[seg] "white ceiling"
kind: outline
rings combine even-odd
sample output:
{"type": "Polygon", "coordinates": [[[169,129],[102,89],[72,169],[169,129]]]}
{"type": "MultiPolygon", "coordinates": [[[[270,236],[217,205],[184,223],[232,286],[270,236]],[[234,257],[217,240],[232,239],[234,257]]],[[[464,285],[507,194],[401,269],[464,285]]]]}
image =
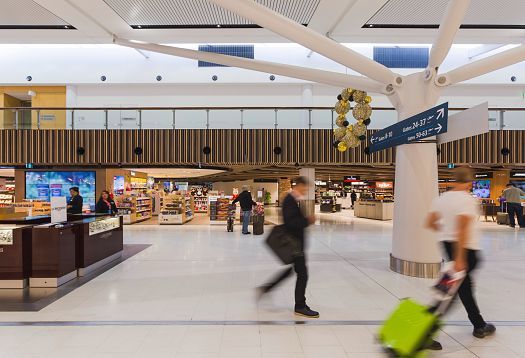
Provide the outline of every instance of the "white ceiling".
{"type": "MultiPolygon", "coordinates": [[[[153,25],[200,25],[212,24],[218,21],[234,24],[248,24],[243,20],[230,14],[204,0],[7,0],[0,0],[0,25],[25,25],[69,24],[78,30],[0,29],[0,43],[111,43],[113,35],[125,38],[157,43],[266,43],[287,42],[281,37],[261,28],[207,28],[133,29],[130,24],[149,23],[153,25]]],[[[363,27],[370,19],[374,21],[417,24],[422,22],[432,22],[437,24],[445,9],[446,0],[423,1],[419,0],[257,0],[300,22],[309,22],[309,27],[322,34],[327,34],[339,42],[350,43],[409,43],[430,44],[436,34],[437,29],[384,29],[363,27]]],[[[486,0],[472,0],[473,4],[466,21],[470,23],[485,23],[489,24],[518,22],[522,25],[525,21],[525,0],[501,0],[497,2],[486,0]]],[[[496,43],[521,43],[525,37],[525,29],[487,30],[464,29],[459,31],[456,43],[484,44],[496,43]]]]}
{"type": "Polygon", "coordinates": [[[224,170],[207,169],[185,168],[125,168],[134,171],[146,173],[150,176],[156,178],[170,178],[174,179],[179,178],[195,178],[204,176],[213,175],[225,172],[224,170]]]}
{"type": "Polygon", "coordinates": [[[69,25],[69,24],[43,7],[39,5],[32,0],[0,0],[0,26],[5,25],[19,26],[28,25],[33,26],[37,25],[44,26],[60,26],[69,25]]]}
{"type": "MultiPolygon", "coordinates": [[[[436,25],[440,23],[441,18],[448,3],[448,0],[417,1],[411,0],[390,0],[366,23],[370,24],[421,25],[436,25]]],[[[492,0],[472,0],[463,23],[469,25],[525,25],[525,1],[521,0],[499,0],[497,3],[492,0]]]]}
{"type": "MultiPolygon", "coordinates": [[[[251,22],[206,0],[151,0],[147,1],[141,0],[104,0],[112,9],[130,25],[175,26],[203,26],[232,25],[251,25],[251,22]]],[[[302,24],[308,24],[321,0],[255,0],[258,2],[302,24]]]]}

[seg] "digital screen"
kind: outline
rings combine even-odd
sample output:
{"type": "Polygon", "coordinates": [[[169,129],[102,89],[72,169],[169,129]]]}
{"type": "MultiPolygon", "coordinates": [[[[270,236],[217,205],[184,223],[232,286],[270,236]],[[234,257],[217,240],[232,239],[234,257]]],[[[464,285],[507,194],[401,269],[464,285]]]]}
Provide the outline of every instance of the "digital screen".
{"type": "Polygon", "coordinates": [[[125,180],[124,176],[114,176],[114,185],[113,190],[115,194],[120,195],[124,193],[125,185],[125,180]]]}
{"type": "Polygon", "coordinates": [[[70,198],[69,188],[77,186],[79,188],[80,194],[83,198],[84,207],[89,206],[91,211],[95,211],[96,179],[96,175],[94,171],[81,171],[77,172],[59,171],[26,171],[25,178],[25,195],[26,199],[36,199],[50,202],[51,196],[65,196],[68,202],[70,198]]]}
{"type": "Polygon", "coordinates": [[[473,181],[472,190],[473,188],[473,194],[479,198],[490,198],[490,180],[476,180],[478,181],[473,181]]]}

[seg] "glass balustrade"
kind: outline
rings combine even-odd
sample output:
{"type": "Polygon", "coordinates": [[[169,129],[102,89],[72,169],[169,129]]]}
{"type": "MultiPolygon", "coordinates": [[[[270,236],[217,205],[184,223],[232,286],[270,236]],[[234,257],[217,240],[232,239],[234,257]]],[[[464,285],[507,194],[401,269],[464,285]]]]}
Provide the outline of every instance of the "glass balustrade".
{"type": "MultiPolygon", "coordinates": [[[[89,129],[109,130],[130,129],[330,129],[334,128],[337,115],[331,107],[322,108],[318,107],[308,108],[289,108],[281,107],[279,108],[96,108],[45,109],[29,108],[0,108],[0,129],[72,129],[76,130],[89,129]]],[[[525,130],[525,109],[512,108],[514,109],[490,109],[488,122],[490,130],[525,130]]],[[[376,108],[373,113],[369,129],[380,129],[395,123],[397,119],[397,112],[390,108],[376,108]]],[[[348,117],[351,124],[355,122],[349,113],[348,117]]],[[[450,115],[461,111],[455,109],[450,111],[450,115]]]]}

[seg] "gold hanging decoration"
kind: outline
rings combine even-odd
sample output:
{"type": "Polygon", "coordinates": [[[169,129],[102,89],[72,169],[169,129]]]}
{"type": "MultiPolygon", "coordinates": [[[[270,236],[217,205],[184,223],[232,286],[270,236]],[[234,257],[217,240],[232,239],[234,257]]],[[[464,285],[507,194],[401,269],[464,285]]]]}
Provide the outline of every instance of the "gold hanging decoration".
{"type": "Polygon", "coordinates": [[[338,128],[334,130],[334,136],[336,140],[341,140],[345,135],[347,131],[347,129],[343,127],[342,128],[338,128]]]}
{"type": "Polygon", "coordinates": [[[349,112],[351,108],[350,102],[349,101],[341,100],[336,103],[335,108],[336,113],[340,114],[344,114],[343,115],[349,112]]]}
{"type": "Polygon", "coordinates": [[[354,107],[352,111],[352,114],[355,119],[359,121],[363,121],[368,118],[369,118],[372,112],[372,109],[370,105],[365,103],[366,104],[357,103],[354,107]]]}
{"type": "Polygon", "coordinates": [[[366,140],[367,126],[370,122],[370,117],[372,113],[372,108],[370,104],[373,98],[367,94],[367,92],[350,88],[344,88],[338,97],[338,101],[335,106],[335,111],[338,115],[335,124],[339,127],[334,130],[334,136],[337,141],[333,144],[341,153],[349,149],[347,148],[355,148],[359,146],[362,141],[366,140]],[[346,114],[352,110],[352,115],[357,122],[353,124],[349,124],[346,114]],[[352,100],[356,102],[353,110],[351,104],[352,100]]]}

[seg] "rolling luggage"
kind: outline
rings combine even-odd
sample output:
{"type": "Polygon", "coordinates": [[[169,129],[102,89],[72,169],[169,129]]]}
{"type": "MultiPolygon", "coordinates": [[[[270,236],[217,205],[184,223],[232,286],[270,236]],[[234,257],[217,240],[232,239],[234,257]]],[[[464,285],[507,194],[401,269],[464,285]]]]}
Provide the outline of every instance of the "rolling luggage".
{"type": "Polygon", "coordinates": [[[464,272],[454,273],[451,269],[451,264],[449,263],[446,270],[442,273],[440,278],[433,288],[435,298],[435,302],[430,306],[423,305],[411,299],[404,299],[385,321],[378,334],[378,339],[386,352],[391,356],[396,357],[419,358],[426,357],[426,349],[431,342],[441,326],[441,318],[446,312],[450,306],[465,276],[464,272]]]}
{"type": "Polygon", "coordinates": [[[233,232],[234,223],[234,219],[229,217],[228,216],[227,223],[227,232],[233,232]]]}
{"type": "Polygon", "coordinates": [[[236,205],[234,204],[230,204],[228,207],[227,226],[227,232],[233,232],[234,230],[235,217],[236,209],[236,205]]]}
{"type": "Polygon", "coordinates": [[[508,213],[504,212],[497,212],[497,224],[502,225],[508,225],[509,223],[509,218],[508,213]]]}

